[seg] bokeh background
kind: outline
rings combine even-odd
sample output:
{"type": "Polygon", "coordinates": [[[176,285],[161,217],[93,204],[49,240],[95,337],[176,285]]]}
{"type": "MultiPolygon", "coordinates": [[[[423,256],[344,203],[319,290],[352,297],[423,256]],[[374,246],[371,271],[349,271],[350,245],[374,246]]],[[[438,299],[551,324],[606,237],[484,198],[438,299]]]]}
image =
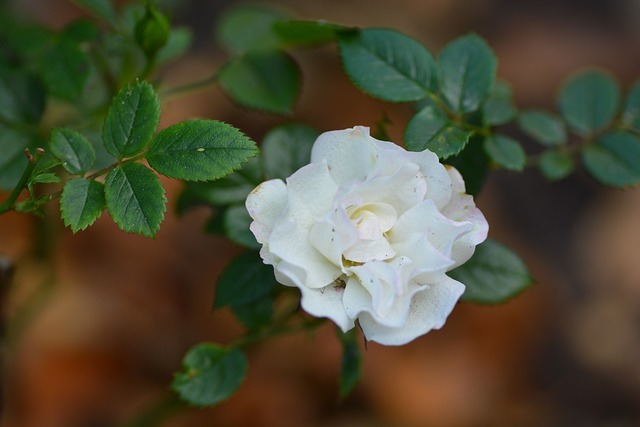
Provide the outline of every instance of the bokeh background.
{"type": "MultiPolygon", "coordinates": [[[[0,217],[0,255],[15,264],[13,281],[2,289],[4,382],[2,420],[7,427],[207,426],[332,427],[388,426],[393,427],[574,426],[633,427],[640,423],[640,191],[603,189],[581,171],[560,183],[547,183],[534,169],[522,174],[494,171],[478,201],[491,225],[491,236],[510,245],[525,259],[537,282],[532,288],[506,304],[490,308],[459,303],[444,328],[397,349],[370,344],[364,354],[363,381],[348,399],[337,399],[340,346],[330,325],[313,334],[279,337],[249,350],[250,366],[245,383],[232,399],[212,409],[188,409],[167,401],[167,386],[189,346],[201,341],[230,342],[243,331],[228,311],[211,311],[215,282],[224,266],[241,249],[201,231],[210,212],[200,209],[179,218],[170,210],[155,241],[121,233],[106,215],[88,230],[73,236],[57,218],[55,202],[46,221],[9,213],[0,217]]],[[[437,52],[448,40],[473,30],[487,39],[499,58],[498,76],[512,84],[518,108],[554,108],[555,91],[570,74],[591,65],[610,70],[626,89],[640,76],[640,1],[630,0],[274,0],[265,3],[288,8],[304,19],[323,19],[351,25],[393,27],[415,37],[437,52]]],[[[304,86],[294,118],[323,130],[375,124],[385,113],[392,120],[391,134],[397,142],[410,115],[409,107],[386,105],[358,92],[342,73],[334,46],[295,52],[304,72],[304,86]]],[[[174,22],[194,27],[194,47],[188,56],[161,73],[167,86],[205,77],[225,60],[224,52],[213,42],[212,31],[218,15],[234,1],[170,1],[174,22]]],[[[258,141],[271,126],[287,120],[234,107],[216,86],[193,95],[172,99],[163,106],[162,126],[196,116],[228,121],[258,141]]],[[[59,28],[85,12],[67,0],[14,0],[7,3],[25,18],[59,28]]],[[[170,204],[176,200],[181,184],[165,179],[170,204]]]]}

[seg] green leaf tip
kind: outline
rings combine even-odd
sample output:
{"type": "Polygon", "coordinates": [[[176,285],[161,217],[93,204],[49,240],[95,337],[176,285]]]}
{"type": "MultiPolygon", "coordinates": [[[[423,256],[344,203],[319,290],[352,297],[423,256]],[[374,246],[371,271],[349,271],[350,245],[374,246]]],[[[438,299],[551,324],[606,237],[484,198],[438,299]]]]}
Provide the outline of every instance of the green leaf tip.
{"type": "Polygon", "coordinates": [[[149,165],[158,172],[168,177],[190,181],[209,181],[221,178],[240,168],[248,159],[255,156],[258,152],[256,144],[239,130],[223,122],[211,120],[189,120],[169,127],[158,133],[152,142],[146,156],[149,165]]]}
{"type": "Polygon", "coordinates": [[[157,176],[149,169],[142,164],[129,162],[119,166],[109,172],[105,181],[105,197],[107,210],[117,225],[125,232],[140,234],[149,237],[154,237],[163,220],[166,209],[166,201],[165,192],[157,176]]]}
{"type": "Polygon", "coordinates": [[[175,374],[171,387],[185,401],[192,405],[202,407],[215,405],[229,398],[237,391],[244,379],[248,365],[246,357],[240,349],[228,349],[212,343],[202,343],[193,347],[185,356],[183,360],[183,370],[175,374]]]}
{"type": "Polygon", "coordinates": [[[160,102],[156,93],[151,85],[145,81],[137,81],[125,86],[114,98],[109,108],[103,129],[103,140],[106,151],[120,159],[133,156],[142,152],[150,141],[158,126],[160,115],[160,102]]]}
{"type": "Polygon", "coordinates": [[[429,95],[434,89],[437,72],[435,63],[431,54],[423,45],[413,38],[391,29],[374,29],[350,30],[338,32],[338,39],[340,54],[345,72],[355,85],[370,95],[389,102],[409,102],[419,100],[429,95]]]}

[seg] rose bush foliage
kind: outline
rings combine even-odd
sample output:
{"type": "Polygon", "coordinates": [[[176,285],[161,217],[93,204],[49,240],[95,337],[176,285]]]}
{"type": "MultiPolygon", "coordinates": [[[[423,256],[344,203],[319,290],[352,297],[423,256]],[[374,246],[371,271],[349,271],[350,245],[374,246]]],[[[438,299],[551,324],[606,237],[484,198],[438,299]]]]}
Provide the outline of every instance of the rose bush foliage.
{"type": "Polygon", "coordinates": [[[477,245],[485,240],[489,225],[471,197],[465,193],[464,181],[456,169],[440,164],[437,156],[429,151],[409,152],[394,144],[371,137],[366,126],[351,129],[327,132],[319,136],[312,149],[311,161],[284,181],[277,179],[266,181],[253,190],[246,200],[247,210],[253,219],[251,230],[262,247],[260,254],[265,263],[273,266],[276,278],[281,284],[300,288],[302,309],[314,316],[330,318],[345,332],[359,322],[366,339],[388,345],[402,345],[442,325],[465,289],[463,284],[447,276],[447,272],[461,265],[471,257],[477,245]]]}

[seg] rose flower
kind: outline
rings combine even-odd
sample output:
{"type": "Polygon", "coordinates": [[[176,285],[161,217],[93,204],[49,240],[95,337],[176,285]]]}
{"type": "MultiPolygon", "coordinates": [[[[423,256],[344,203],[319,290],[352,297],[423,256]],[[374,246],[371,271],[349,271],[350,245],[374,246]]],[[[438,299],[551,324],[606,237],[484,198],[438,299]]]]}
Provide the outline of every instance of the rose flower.
{"type": "Polygon", "coordinates": [[[260,254],[265,263],[273,266],[276,278],[280,283],[301,289],[301,307],[313,316],[330,318],[345,332],[358,322],[367,340],[389,345],[402,345],[442,325],[465,289],[463,284],[448,277],[446,273],[466,262],[487,235],[488,225],[482,213],[476,208],[472,197],[466,194],[462,177],[455,168],[441,165],[436,155],[429,151],[409,152],[392,143],[373,139],[365,127],[323,133],[314,143],[310,162],[284,181],[277,179],[266,181],[251,192],[245,203],[253,221],[249,227],[262,247],[260,254]]]}

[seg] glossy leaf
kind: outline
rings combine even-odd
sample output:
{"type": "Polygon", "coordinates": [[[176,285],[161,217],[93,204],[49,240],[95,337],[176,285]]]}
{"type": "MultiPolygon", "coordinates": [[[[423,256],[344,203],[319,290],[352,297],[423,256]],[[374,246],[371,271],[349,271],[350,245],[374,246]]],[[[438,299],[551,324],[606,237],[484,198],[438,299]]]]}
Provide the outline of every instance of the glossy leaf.
{"type": "Polygon", "coordinates": [[[39,80],[27,72],[7,69],[0,67],[0,117],[9,122],[20,123],[37,123],[40,119],[44,111],[45,105],[45,90],[39,80]]]}
{"type": "Polygon", "coordinates": [[[251,222],[253,221],[246,209],[243,203],[226,209],[224,216],[224,231],[226,236],[233,242],[250,249],[260,249],[261,245],[256,240],[249,228],[251,222]]]}
{"type": "Polygon", "coordinates": [[[587,170],[599,181],[604,184],[618,187],[622,187],[634,185],[640,182],[640,137],[626,132],[611,132],[600,137],[596,142],[589,145],[582,151],[582,160],[587,170]]]}
{"type": "Polygon", "coordinates": [[[222,177],[237,169],[251,157],[255,156],[258,150],[254,142],[237,129],[225,123],[212,120],[192,120],[179,123],[165,129],[158,133],[151,144],[146,157],[150,166],[163,175],[174,178],[190,181],[201,181],[214,180],[222,177]]]}
{"type": "Polygon", "coordinates": [[[74,234],[80,230],[83,230],[94,223],[100,216],[105,208],[105,204],[104,185],[96,181],[82,178],[78,178],[67,181],[64,186],[60,201],[61,216],[66,226],[71,228],[74,234]]]}
{"type": "Polygon", "coordinates": [[[474,255],[463,265],[448,273],[453,278],[467,286],[461,300],[482,304],[496,304],[505,302],[518,294],[531,285],[532,281],[525,264],[515,253],[505,246],[491,239],[487,239],[484,243],[477,246],[474,255]]]}
{"type": "Polygon", "coordinates": [[[272,319],[273,313],[273,298],[269,296],[250,303],[238,306],[231,306],[232,311],[241,323],[248,329],[253,330],[261,328],[269,325],[272,319]]]}
{"type": "Polygon", "coordinates": [[[280,41],[273,29],[274,23],[288,18],[287,14],[280,10],[271,7],[260,5],[240,5],[229,9],[223,13],[216,27],[218,42],[235,54],[240,54],[252,50],[272,50],[280,47],[280,41]]]}
{"type": "Polygon", "coordinates": [[[477,110],[489,92],[494,82],[497,64],[496,58],[492,50],[484,40],[475,34],[470,34],[459,38],[446,45],[439,57],[440,81],[440,90],[443,97],[456,114],[468,113],[477,110]]]}
{"type": "Polygon", "coordinates": [[[568,154],[556,151],[549,150],[542,154],[539,161],[539,167],[542,174],[548,179],[553,181],[562,179],[569,175],[575,168],[575,163],[572,157],[568,154]]]}
{"type": "Polygon", "coordinates": [[[344,334],[340,330],[336,330],[342,346],[342,352],[341,369],[339,381],[339,394],[341,398],[348,396],[359,382],[362,375],[362,357],[358,343],[358,338],[357,329],[354,328],[344,334]]]}
{"type": "Polygon", "coordinates": [[[165,191],[157,177],[153,172],[142,164],[129,162],[117,167],[108,173],[105,182],[105,197],[107,210],[115,222],[123,231],[140,234],[149,237],[154,237],[159,228],[164,216],[166,205],[165,191]]]}
{"type": "Polygon", "coordinates": [[[244,353],[237,349],[226,349],[216,344],[210,343],[202,343],[193,347],[185,356],[183,360],[183,370],[175,374],[172,384],[173,390],[177,392],[184,401],[196,406],[210,406],[221,402],[232,396],[240,386],[246,374],[248,364],[244,353]]]}
{"type": "Polygon", "coordinates": [[[157,128],[160,115],[160,103],[157,95],[151,85],[144,81],[136,81],[120,90],[110,105],[103,128],[103,139],[105,147],[109,153],[119,158],[130,157],[142,152],[148,144],[157,128]]]}
{"type": "Polygon", "coordinates": [[[513,139],[502,135],[493,135],[486,138],[484,142],[484,148],[490,158],[499,165],[507,169],[519,171],[523,170],[526,163],[526,155],[520,143],[513,139]]]}
{"type": "Polygon", "coordinates": [[[312,146],[319,134],[317,130],[305,125],[299,124],[286,124],[273,129],[265,136],[261,145],[263,166],[267,180],[275,178],[285,179],[291,175],[300,168],[310,162],[310,158],[312,146]]]}
{"type": "Polygon", "coordinates": [[[505,124],[512,120],[517,115],[517,111],[513,103],[511,87],[506,83],[500,81],[496,81],[483,104],[482,109],[483,123],[488,126],[495,126],[505,124]]]}
{"type": "Polygon", "coordinates": [[[79,98],[83,93],[89,78],[91,65],[87,53],[80,49],[79,43],[68,39],[63,38],[48,48],[43,60],[42,71],[42,75],[49,92],[54,95],[66,100],[73,101],[79,98]]]}
{"type": "Polygon", "coordinates": [[[220,69],[219,74],[220,84],[231,99],[244,107],[280,114],[287,114],[291,112],[300,90],[301,81],[300,72],[296,63],[287,54],[277,51],[269,51],[265,52],[250,52],[242,56],[233,59],[220,69]]]}
{"type": "Polygon", "coordinates": [[[528,110],[520,113],[518,120],[518,124],[521,130],[536,141],[546,146],[552,147],[561,145],[566,143],[567,135],[564,123],[560,117],[546,111],[538,110],[528,110]]]}
{"type": "Polygon", "coordinates": [[[223,272],[218,281],[216,288],[214,308],[220,308],[228,305],[235,306],[240,306],[258,301],[271,293],[276,284],[272,267],[263,263],[257,251],[244,252],[229,263],[223,272]]]}
{"type": "Polygon", "coordinates": [[[51,152],[60,160],[63,167],[71,174],[83,174],[91,168],[96,158],[95,150],[91,144],[83,135],[76,131],[65,128],[57,128],[52,131],[51,137],[49,145],[51,152]]]}
{"type": "Polygon", "coordinates": [[[338,25],[322,21],[303,21],[287,20],[285,21],[278,21],[273,24],[273,30],[282,44],[286,46],[311,46],[333,42],[337,36],[337,32],[345,29],[345,27],[338,25]]]}
{"type": "Polygon", "coordinates": [[[427,106],[415,115],[408,124],[405,130],[404,140],[408,150],[415,151],[422,151],[427,149],[437,154],[440,159],[446,159],[461,152],[467,143],[472,133],[461,128],[450,120],[441,110],[436,107],[427,106]]]}
{"type": "Polygon", "coordinates": [[[339,32],[338,37],[340,54],[345,72],[358,88],[371,95],[386,101],[395,102],[407,102],[421,100],[434,90],[436,75],[436,67],[431,53],[420,43],[414,39],[396,31],[388,29],[364,29],[339,32]]]}
{"type": "Polygon", "coordinates": [[[263,181],[263,176],[258,158],[254,157],[245,164],[242,169],[223,178],[214,181],[204,182],[188,182],[184,192],[182,193],[178,202],[178,211],[183,212],[186,208],[203,204],[212,206],[217,205],[225,205],[244,204],[246,198],[251,191],[263,181]]]}
{"type": "Polygon", "coordinates": [[[609,74],[599,71],[592,70],[583,72],[574,76],[561,88],[558,99],[558,107],[569,126],[578,133],[584,135],[590,134],[609,125],[617,114],[620,102],[620,90],[617,82],[609,74]]]}

